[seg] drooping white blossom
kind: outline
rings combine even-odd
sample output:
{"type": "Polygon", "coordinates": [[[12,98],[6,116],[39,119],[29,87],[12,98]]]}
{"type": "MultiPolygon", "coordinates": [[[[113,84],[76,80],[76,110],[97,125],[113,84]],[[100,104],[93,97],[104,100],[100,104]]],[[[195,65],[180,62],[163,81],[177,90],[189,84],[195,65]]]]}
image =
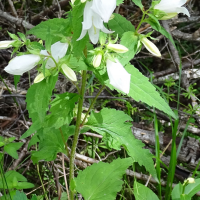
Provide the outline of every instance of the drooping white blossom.
{"type": "Polygon", "coordinates": [[[92,7],[91,7],[93,11],[99,15],[103,20],[104,22],[108,23],[109,20],[112,14],[116,7],[116,0],[93,0],[93,2],[92,7]]]}
{"type": "MultiPolygon", "coordinates": [[[[64,57],[67,51],[68,47],[68,43],[65,43],[57,42],[52,45],[51,46],[51,54],[53,58],[54,58],[56,62],[60,61],[58,60],[64,57]]],[[[55,67],[56,65],[54,61],[50,58],[48,58],[45,68],[49,69],[55,67]]],[[[40,54],[42,55],[49,56],[50,56],[48,52],[46,51],[48,50],[41,50],[40,54]]]]}
{"type": "Polygon", "coordinates": [[[161,0],[161,2],[159,4],[155,5],[154,9],[157,9],[162,11],[166,13],[167,15],[160,19],[165,20],[172,18],[177,15],[177,14],[182,13],[188,16],[189,18],[190,16],[190,15],[188,11],[185,7],[181,7],[188,1],[186,0],[161,0]]]}
{"type": "Polygon", "coordinates": [[[153,43],[145,37],[144,36],[141,40],[141,41],[149,52],[158,57],[161,57],[160,51],[159,50],[154,43],[153,43]]]}
{"type": "Polygon", "coordinates": [[[0,49],[6,49],[12,47],[12,45],[9,45],[15,41],[16,40],[7,40],[5,41],[0,41],[0,49]]]}
{"type": "Polygon", "coordinates": [[[99,16],[96,12],[95,13],[93,8],[92,10],[93,2],[95,1],[87,1],[86,5],[85,6],[83,15],[82,30],[80,37],[77,40],[77,41],[82,39],[86,34],[88,31],[89,37],[90,39],[93,44],[97,44],[97,43],[99,39],[99,34],[100,30],[103,32],[109,34],[114,32],[112,31],[108,31],[110,30],[106,29],[103,23],[103,20],[100,15],[99,16]]]}
{"type": "Polygon", "coordinates": [[[40,60],[40,56],[31,54],[27,55],[25,55],[17,56],[11,60],[7,66],[6,66],[4,70],[8,73],[15,75],[22,75],[23,73],[28,71],[35,67],[40,60]]]}
{"type": "Polygon", "coordinates": [[[77,80],[77,78],[75,72],[65,64],[61,64],[63,65],[61,67],[65,75],[72,81],[76,82],[77,80]]]}
{"type": "Polygon", "coordinates": [[[128,94],[130,89],[130,84],[131,74],[129,74],[117,59],[115,61],[117,62],[110,61],[112,60],[107,59],[106,64],[108,76],[109,76],[110,84],[115,87],[115,88],[120,90],[125,93],[128,94]]]}

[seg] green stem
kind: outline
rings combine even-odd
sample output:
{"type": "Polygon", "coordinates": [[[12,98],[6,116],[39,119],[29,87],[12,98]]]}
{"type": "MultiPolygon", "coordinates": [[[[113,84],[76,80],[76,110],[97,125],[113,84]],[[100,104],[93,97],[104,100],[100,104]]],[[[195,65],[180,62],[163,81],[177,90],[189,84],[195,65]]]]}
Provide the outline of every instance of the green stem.
{"type": "Polygon", "coordinates": [[[142,24],[146,14],[146,12],[143,12],[143,15],[141,20],[138,26],[137,27],[136,32],[135,30],[136,34],[139,29],[141,25],[142,24]]]}
{"type": "Polygon", "coordinates": [[[37,164],[37,169],[39,178],[42,185],[43,190],[44,194],[46,200],[48,200],[48,196],[47,196],[45,188],[40,174],[39,169],[39,164],[37,164]]]}
{"type": "MultiPolygon", "coordinates": [[[[74,138],[73,137],[73,142],[71,150],[70,163],[70,184],[72,184],[72,182],[74,179],[74,164],[76,149],[78,141],[79,134],[81,125],[81,118],[82,110],[84,99],[85,90],[86,84],[86,77],[87,73],[85,69],[82,74],[82,83],[80,96],[78,104],[78,108],[76,124],[74,138]]],[[[74,200],[74,191],[73,191],[70,186],[70,200],[74,200]]]]}
{"type": "Polygon", "coordinates": [[[105,87],[105,86],[104,84],[97,94],[91,104],[86,114],[85,115],[85,116],[81,125],[83,125],[89,113],[96,101],[98,97],[101,93],[105,87]]]}

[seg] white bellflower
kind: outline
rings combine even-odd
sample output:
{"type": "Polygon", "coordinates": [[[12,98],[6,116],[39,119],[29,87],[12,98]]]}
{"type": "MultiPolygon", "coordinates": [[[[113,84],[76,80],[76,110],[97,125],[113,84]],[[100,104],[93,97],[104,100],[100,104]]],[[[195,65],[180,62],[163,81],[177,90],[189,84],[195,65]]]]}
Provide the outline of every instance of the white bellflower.
{"type": "Polygon", "coordinates": [[[161,0],[159,4],[155,5],[154,9],[157,9],[162,11],[166,13],[167,15],[161,18],[161,20],[165,20],[175,17],[177,14],[182,13],[188,16],[189,18],[190,16],[190,15],[188,11],[185,7],[180,7],[182,6],[188,1],[186,0],[161,0]]]}
{"type": "Polygon", "coordinates": [[[93,0],[93,4],[91,8],[94,12],[98,14],[103,20],[104,22],[108,23],[109,19],[116,7],[116,0],[93,0]]]}
{"type": "Polygon", "coordinates": [[[131,74],[129,74],[117,59],[115,61],[117,62],[110,61],[112,60],[107,59],[106,64],[108,76],[109,76],[110,84],[115,87],[115,88],[120,90],[125,93],[128,94],[130,89],[130,84],[131,74]]]}
{"type": "Polygon", "coordinates": [[[17,56],[11,60],[4,70],[8,73],[15,75],[22,75],[23,73],[28,71],[35,67],[40,60],[40,56],[31,54],[27,55],[25,55],[17,56]]]}
{"type": "MultiPolygon", "coordinates": [[[[103,20],[102,16],[101,18],[102,12],[100,16],[98,13],[99,13],[101,9],[99,7],[98,11],[96,7],[98,4],[97,2],[96,4],[96,0],[92,1],[87,1],[87,2],[84,9],[82,27],[82,31],[80,36],[77,40],[77,41],[82,39],[86,34],[88,31],[89,37],[90,39],[93,44],[97,44],[97,43],[99,39],[99,34],[100,30],[103,32],[109,34],[114,32],[112,31],[108,31],[110,30],[106,29],[103,23],[104,18],[103,20]]],[[[109,11],[110,14],[107,13],[107,15],[105,19],[107,22],[107,18],[113,13],[109,11]]],[[[103,8],[108,11],[109,9],[108,5],[103,8]]],[[[97,1],[101,2],[103,1],[99,0],[97,1]]],[[[106,5],[105,3],[101,5],[106,5]]],[[[116,0],[115,0],[115,4],[116,2],[116,0]]],[[[112,8],[111,10],[113,10],[112,8]]],[[[108,4],[109,6],[109,3],[108,4]]],[[[102,6],[101,7],[102,9],[102,6]]]]}
{"type": "MultiPolygon", "coordinates": [[[[57,42],[52,45],[51,46],[51,54],[53,58],[54,58],[56,62],[60,61],[58,60],[64,57],[67,51],[68,47],[68,43],[65,43],[57,42]]],[[[49,69],[55,67],[56,65],[54,61],[53,62],[52,58],[49,58],[46,64],[45,68],[49,69]]],[[[41,50],[40,54],[42,55],[49,56],[50,56],[47,51],[48,50],[41,50]]]]}

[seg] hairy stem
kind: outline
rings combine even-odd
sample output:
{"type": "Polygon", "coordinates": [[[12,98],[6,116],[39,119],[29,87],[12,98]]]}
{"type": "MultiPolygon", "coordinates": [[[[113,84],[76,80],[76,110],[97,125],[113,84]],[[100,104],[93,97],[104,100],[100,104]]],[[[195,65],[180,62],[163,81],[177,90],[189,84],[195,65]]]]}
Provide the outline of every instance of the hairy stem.
{"type": "MultiPolygon", "coordinates": [[[[82,74],[82,83],[80,96],[78,104],[78,108],[76,124],[75,132],[73,140],[72,149],[71,147],[70,164],[70,183],[71,185],[74,178],[74,163],[76,150],[79,134],[80,130],[82,109],[84,100],[85,89],[86,85],[86,73],[88,73],[84,70],[82,74]]],[[[73,191],[70,186],[70,200],[74,200],[74,191],[73,191]]]]}
{"type": "Polygon", "coordinates": [[[91,104],[86,114],[85,115],[85,116],[81,125],[83,125],[89,113],[96,101],[98,97],[101,93],[105,87],[105,86],[104,84],[97,94],[91,104]]]}

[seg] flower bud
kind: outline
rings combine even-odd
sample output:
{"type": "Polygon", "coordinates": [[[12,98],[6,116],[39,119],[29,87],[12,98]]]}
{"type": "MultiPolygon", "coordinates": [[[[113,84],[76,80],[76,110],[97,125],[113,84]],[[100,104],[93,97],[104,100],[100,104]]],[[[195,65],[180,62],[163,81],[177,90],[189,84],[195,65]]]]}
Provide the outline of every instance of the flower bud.
{"type": "Polygon", "coordinates": [[[109,44],[108,43],[107,48],[114,51],[118,53],[126,53],[128,50],[129,49],[124,46],[120,44],[109,44]]]}
{"type": "Polygon", "coordinates": [[[141,41],[149,52],[158,57],[162,57],[161,56],[159,49],[154,45],[156,44],[153,43],[145,37],[144,36],[141,40],[141,41]]]}
{"type": "MultiPolygon", "coordinates": [[[[85,114],[83,112],[81,115],[81,121],[83,121],[85,117],[85,114]]],[[[86,118],[84,123],[87,123],[88,122],[88,118],[87,120],[88,116],[87,115],[87,118],[86,118]]]]}
{"type": "Polygon", "coordinates": [[[187,179],[188,183],[195,183],[195,179],[193,178],[189,178],[187,179]]]}
{"type": "Polygon", "coordinates": [[[102,54],[100,53],[99,53],[94,57],[93,62],[93,66],[96,68],[100,66],[102,58],[102,54]]]}
{"type": "Polygon", "coordinates": [[[6,49],[12,47],[12,45],[9,45],[15,41],[16,40],[8,40],[6,41],[0,41],[0,49],[6,49]]]}
{"type": "Polygon", "coordinates": [[[76,80],[77,82],[77,79],[76,75],[72,69],[70,68],[65,64],[64,63],[61,67],[64,73],[70,80],[75,82],[76,80]]]}
{"type": "Polygon", "coordinates": [[[41,73],[35,77],[34,82],[35,83],[41,82],[45,77],[44,77],[43,73],[41,73]]]}

